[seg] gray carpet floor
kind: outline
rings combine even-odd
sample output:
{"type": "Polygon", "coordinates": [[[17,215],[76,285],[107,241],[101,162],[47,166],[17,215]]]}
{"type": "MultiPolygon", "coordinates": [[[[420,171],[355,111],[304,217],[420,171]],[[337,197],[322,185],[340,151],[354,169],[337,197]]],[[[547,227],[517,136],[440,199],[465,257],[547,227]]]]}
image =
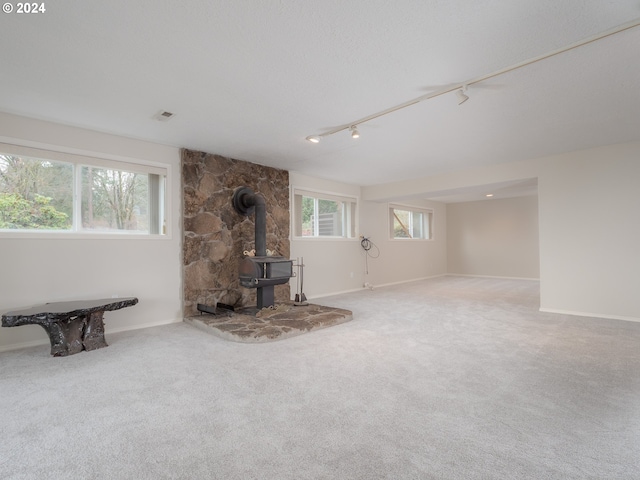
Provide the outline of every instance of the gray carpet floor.
{"type": "Polygon", "coordinates": [[[353,310],[354,321],[274,343],[248,344],[228,342],[183,323],[110,335],[106,316],[108,348],[64,358],[51,358],[45,345],[0,354],[0,479],[482,479],[640,479],[640,323],[539,313],[538,282],[457,277],[440,278],[326,298],[317,303],[353,310]]]}

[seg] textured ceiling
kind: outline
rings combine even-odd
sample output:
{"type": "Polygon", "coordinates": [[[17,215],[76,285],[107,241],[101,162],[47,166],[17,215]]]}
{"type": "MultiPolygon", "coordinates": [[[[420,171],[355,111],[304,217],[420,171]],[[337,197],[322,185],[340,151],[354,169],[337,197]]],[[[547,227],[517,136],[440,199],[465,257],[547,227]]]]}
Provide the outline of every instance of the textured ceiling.
{"type": "Polygon", "coordinates": [[[489,164],[520,160],[607,144],[640,140],[640,26],[468,88],[469,101],[459,106],[452,92],[360,125],[361,138],[353,141],[347,132],[336,133],[315,146],[304,139],[307,135],[318,134],[441,88],[496,71],[639,18],[640,4],[637,0],[397,0],[313,0],[182,0],[60,0],[46,3],[46,13],[29,15],[7,14],[0,15],[0,111],[176,146],[196,149],[358,185],[372,185],[489,164]],[[176,114],[169,122],[159,122],[153,118],[162,109],[176,114]]]}

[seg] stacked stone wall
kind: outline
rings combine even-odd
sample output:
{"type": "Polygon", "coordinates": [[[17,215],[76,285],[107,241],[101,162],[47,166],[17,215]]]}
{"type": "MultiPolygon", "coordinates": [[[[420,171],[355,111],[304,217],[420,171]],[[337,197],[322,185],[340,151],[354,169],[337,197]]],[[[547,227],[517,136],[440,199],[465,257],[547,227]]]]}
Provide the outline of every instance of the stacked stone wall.
{"type": "MultiPolygon", "coordinates": [[[[289,175],[286,171],[216,155],[184,149],[182,153],[183,221],[183,267],[184,317],[197,314],[197,303],[214,306],[219,302],[238,307],[256,305],[256,289],[247,289],[240,286],[238,278],[238,266],[244,251],[255,249],[254,216],[242,216],[234,210],[231,201],[234,189],[245,185],[265,198],[267,213],[267,248],[286,258],[290,257],[289,232],[289,175]]],[[[275,286],[275,302],[282,302],[290,299],[290,285],[286,284],[275,286]]]]}

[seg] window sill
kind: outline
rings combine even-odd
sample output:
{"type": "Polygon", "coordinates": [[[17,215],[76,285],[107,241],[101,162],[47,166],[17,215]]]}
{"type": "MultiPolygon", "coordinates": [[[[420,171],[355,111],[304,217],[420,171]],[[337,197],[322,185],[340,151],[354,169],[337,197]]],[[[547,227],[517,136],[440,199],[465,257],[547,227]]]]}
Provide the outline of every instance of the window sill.
{"type": "Polygon", "coordinates": [[[39,231],[14,231],[2,230],[0,233],[0,239],[65,239],[86,240],[90,239],[103,240],[107,239],[112,240],[170,240],[172,235],[168,234],[163,235],[157,234],[123,233],[93,232],[39,231]]]}
{"type": "Polygon", "coordinates": [[[426,242],[433,241],[432,237],[427,239],[419,238],[390,238],[391,241],[408,242],[406,241],[413,242],[426,242]]]}
{"type": "Polygon", "coordinates": [[[332,242],[341,241],[345,242],[356,241],[360,241],[360,238],[346,237],[332,237],[328,236],[318,237],[296,236],[291,237],[291,241],[327,241],[332,242]]]}

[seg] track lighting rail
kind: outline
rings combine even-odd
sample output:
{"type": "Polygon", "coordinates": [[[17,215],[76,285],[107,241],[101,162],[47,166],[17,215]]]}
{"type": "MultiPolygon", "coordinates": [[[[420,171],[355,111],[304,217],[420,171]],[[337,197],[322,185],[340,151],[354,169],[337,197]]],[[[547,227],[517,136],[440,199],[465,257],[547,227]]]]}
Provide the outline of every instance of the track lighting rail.
{"type": "Polygon", "coordinates": [[[336,127],[325,132],[306,137],[306,139],[313,143],[319,143],[322,137],[326,137],[344,130],[351,130],[353,139],[358,137],[353,136],[353,129],[362,124],[416,104],[448,93],[460,91],[464,94],[468,86],[476,84],[552,57],[628,30],[640,26],[640,17],[633,20],[617,26],[613,28],[578,41],[561,48],[552,51],[515,64],[494,72],[471,79],[464,82],[445,87],[389,108],[336,127]]]}

